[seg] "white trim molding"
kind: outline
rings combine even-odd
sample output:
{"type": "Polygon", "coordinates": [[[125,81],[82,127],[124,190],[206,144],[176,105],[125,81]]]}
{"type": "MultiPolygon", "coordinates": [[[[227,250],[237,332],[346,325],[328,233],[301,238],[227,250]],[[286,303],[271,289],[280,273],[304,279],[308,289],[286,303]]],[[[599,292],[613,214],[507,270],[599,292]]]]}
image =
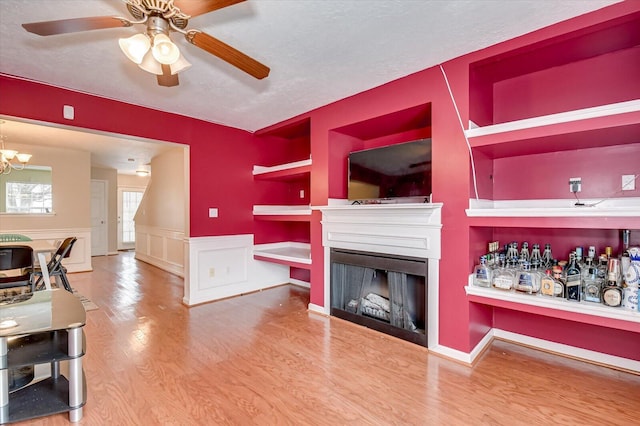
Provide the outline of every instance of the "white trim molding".
{"type": "Polygon", "coordinates": [[[229,297],[236,296],[291,282],[289,266],[268,262],[254,260],[253,255],[254,239],[252,234],[241,235],[196,237],[185,239],[185,262],[188,266],[185,270],[185,292],[183,303],[190,306],[229,297]]]}
{"type": "Polygon", "coordinates": [[[68,237],[76,237],[77,240],[72,249],[70,256],[63,260],[63,264],[69,273],[92,271],[91,256],[91,228],[69,228],[67,229],[48,229],[26,230],[11,230],[12,233],[16,233],[24,235],[35,241],[45,241],[54,246],[68,237]]]}
{"type": "Polygon", "coordinates": [[[184,278],[184,232],[173,230],[154,227],[150,227],[136,224],[136,229],[135,258],[157,267],[161,269],[184,278]]]}

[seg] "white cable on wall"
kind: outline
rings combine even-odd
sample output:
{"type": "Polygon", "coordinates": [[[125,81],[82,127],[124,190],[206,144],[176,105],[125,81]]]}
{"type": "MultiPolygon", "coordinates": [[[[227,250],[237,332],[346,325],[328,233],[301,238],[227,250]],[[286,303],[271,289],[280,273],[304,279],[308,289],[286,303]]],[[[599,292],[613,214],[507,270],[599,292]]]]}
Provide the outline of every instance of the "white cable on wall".
{"type": "Polygon", "coordinates": [[[471,146],[466,135],[465,129],[456,103],[447,77],[442,65],[439,65],[449,92],[452,102],[458,118],[459,123],[461,127],[469,152],[471,163],[473,182],[475,195],[477,200],[479,200],[477,185],[476,174],[474,159],[471,146]]]}

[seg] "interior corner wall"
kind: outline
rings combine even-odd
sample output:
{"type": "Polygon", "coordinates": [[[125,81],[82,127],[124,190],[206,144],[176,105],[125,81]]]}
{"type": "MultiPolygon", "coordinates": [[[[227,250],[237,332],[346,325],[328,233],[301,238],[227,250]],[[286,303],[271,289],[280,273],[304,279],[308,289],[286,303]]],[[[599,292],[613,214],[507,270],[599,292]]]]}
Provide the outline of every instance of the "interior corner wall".
{"type": "Polygon", "coordinates": [[[186,230],[184,229],[186,212],[185,206],[186,196],[183,183],[185,178],[185,173],[183,157],[185,149],[179,148],[174,148],[153,158],[151,162],[151,176],[145,193],[135,217],[136,225],[140,225],[153,228],[179,232],[184,234],[186,230]]]}
{"type": "Polygon", "coordinates": [[[104,168],[92,167],[91,170],[91,179],[108,181],[107,190],[107,224],[108,242],[107,253],[116,253],[117,251],[118,214],[117,207],[117,191],[118,179],[117,170],[104,168]]]}

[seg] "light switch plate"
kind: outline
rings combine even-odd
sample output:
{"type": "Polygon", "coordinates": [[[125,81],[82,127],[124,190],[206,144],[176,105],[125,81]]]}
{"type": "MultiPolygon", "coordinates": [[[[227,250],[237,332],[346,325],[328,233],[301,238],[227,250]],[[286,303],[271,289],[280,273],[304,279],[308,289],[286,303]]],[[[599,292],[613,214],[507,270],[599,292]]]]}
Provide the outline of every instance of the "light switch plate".
{"type": "Polygon", "coordinates": [[[212,218],[218,217],[218,209],[216,208],[209,208],[209,217],[212,218]]]}
{"type": "Polygon", "coordinates": [[[623,191],[628,190],[635,190],[635,176],[633,175],[622,175],[622,189],[623,191]]]}

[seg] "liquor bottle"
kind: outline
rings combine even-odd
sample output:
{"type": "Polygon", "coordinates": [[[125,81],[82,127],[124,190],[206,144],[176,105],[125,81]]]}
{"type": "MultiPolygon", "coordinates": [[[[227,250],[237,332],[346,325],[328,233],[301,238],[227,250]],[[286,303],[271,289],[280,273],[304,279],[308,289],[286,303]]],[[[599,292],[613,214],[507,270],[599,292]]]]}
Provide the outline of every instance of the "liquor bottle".
{"type": "Polygon", "coordinates": [[[481,256],[479,264],[475,266],[473,276],[473,285],[481,287],[491,287],[491,271],[487,264],[485,256],[481,256]]]}
{"type": "Polygon", "coordinates": [[[627,251],[628,251],[630,244],[630,230],[626,229],[621,231],[621,235],[622,233],[622,251],[623,253],[627,251]]]}
{"type": "Polygon", "coordinates": [[[575,256],[578,267],[582,269],[583,263],[583,247],[579,246],[577,246],[575,250],[575,256]]]}
{"type": "Polygon", "coordinates": [[[566,289],[566,299],[574,301],[581,301],[581,275],[580,270],[577,264],[575,252],[571,252],[570,255],[569,262],[564,273],[566,289]]]}
{"type": "Polygon", "coordinates": [[[517,274],[517,279],[514,284],[514,289],[517,291],[529,294],[535,294],[539,292],[540,288],[540,279],[537,273],[532,271],[531,272],[530,263],[524,260],[520,269],[517,274]]]}
{"type": "Polygon", "coordinates": [[[594,261],[594,266],[597,259],[596,258],[596,250],[595,246],[589,246],[588,251],[588,257],[592,258],[594,261]]]}
{"type": "Polygon", "coordinates": [[[552,269],[546,269],[545,274],[541,279],[541,286],[540,291],[542,295],[549,296],[554,296],[555,287],[555,283],[554,279],[552,275],[552,269]]]}
{"type": "Polygon", "coordinates": [[[533,244],[533,247],[531,252],[530,261],[533,268],[535,262],[539,267],[543,267],[543,260],[541,255],[540,248],[539,244],[533,244]]]}
{"type": "Polygon", "coordinates": [[[553,296],[558,297],[562,297],[562,298],[566,297],[566,284],[562,277],[563,273],[562,267],[558,265],[554,265],[552,269],[552,274],[554,281],[554,292],[553,296]]]}
{"type": "Polygon", "coordinates": [[[517,241],[516,243],[515,241],[510,243],[507,249],[506,255],[506,259],[507,265],[508,265],[512,264],[514,260],[517,262],[519,255],[517,247],[517,241]]]}
{"type": "Polygon", "coordinates": [[[607,306],[613,307],[617,307],[621,306],[623,298],[623,293],[622,288],[618,286],[617,278],[615,272],[609,272],[606,284],[604,289],[602,292],[602,299],[603,303],[607,306]]]}
{"type": "Polygon", "coordinates": [[[586,265],[582,272],[582,278],[584,290],[584,300],[591,302],[602,303],[602,298],[601,296],[602,292],[603,280],[598,278],[598,269],[593,263],[591,258],[587,258],[586,265]]]}
{"type": "Polygon", "coordinates": [[[529,262],[530,260],[530,255],[528,243],[526,241],[522,243],[522,247],[519,254],[518,264],[520,268],[524,262],[529,262]]]}
{"type": "Polygon", "coordinates": [[[553,266],[553,258],[552,253],[551,246],[548,242],[545,245],[544,251],[542,255],[543,261],[543,266],[547,268],[549,268],[553,266]]]}
{"type": "Polygon", "coordinates": [[[510,290],[512,289],[515,277],[515,270],[507,266],[508,260],[507,262],[506,256],[501,255],[500,258],[501,262],[501,266],[497,269],[493,271],[492,276],[492,287],[503,290],[510,290]]]}

